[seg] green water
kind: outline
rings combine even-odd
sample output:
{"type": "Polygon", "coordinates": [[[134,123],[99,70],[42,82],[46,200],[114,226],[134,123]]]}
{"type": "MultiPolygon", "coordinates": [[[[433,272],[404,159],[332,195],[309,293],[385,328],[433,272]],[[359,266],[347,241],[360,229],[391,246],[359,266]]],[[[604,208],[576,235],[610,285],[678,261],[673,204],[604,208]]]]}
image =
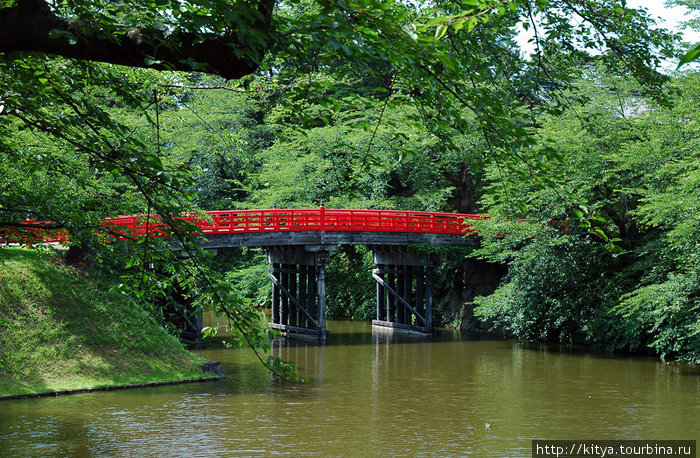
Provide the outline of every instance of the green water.
{"type": "Polygon", "coordinates": [[[288,340],[275,344],[274,353],[297,364],[308,383],[275,383],[249,352],[218,347],[199,351],[204,357],[222,362],[228,377],[225,381],[59,397],[0,402],[0,456],[266,456],[270,455],[363,456],[395,455],[412,456],[530,456],[531,439],[700,439],[700,371],[686,366],[670,365],[651,359],[603,357],[565,347],[548,348],[448,333],[429,339],[375,334],[367,323],[329,322],[332,340],[325,346],[288,340]]]}

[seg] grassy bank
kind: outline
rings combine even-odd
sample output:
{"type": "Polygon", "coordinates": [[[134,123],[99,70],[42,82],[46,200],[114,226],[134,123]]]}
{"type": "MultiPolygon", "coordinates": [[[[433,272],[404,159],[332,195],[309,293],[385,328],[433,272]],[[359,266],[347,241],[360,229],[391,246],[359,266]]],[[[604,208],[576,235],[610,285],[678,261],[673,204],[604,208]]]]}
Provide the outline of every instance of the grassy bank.
{"type": "Polygon", "coordinates": [[[108,292],[106,282],[99,282],[77,269],[63,265],[58,255],[20,248],[0,248],[0,395],[34,393],[50,391],[201,377],[200,359],[184,349],[177,339],[166,332],[140,308],[119,294],[108,292]]]}

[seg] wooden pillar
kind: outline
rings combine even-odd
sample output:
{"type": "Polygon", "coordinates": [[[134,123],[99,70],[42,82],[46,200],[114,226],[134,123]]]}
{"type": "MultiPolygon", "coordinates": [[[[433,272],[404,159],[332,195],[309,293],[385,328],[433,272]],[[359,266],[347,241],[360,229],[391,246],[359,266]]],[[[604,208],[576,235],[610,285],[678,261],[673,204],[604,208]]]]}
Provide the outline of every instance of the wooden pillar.
{"type": "Polygon", "coordinates": [[[322,340],[326,340],[326,328],[325,305],[325,268],[322,266],[318,266],[317,292],[318,300],[318,319],[317,321],[319,325],[320,339],[322,340]]]}
{"type": "MultiPolygon", "coordinates": [[[[307,305],[308,283],[307,266],[303,265],[299,265],[299,269],[298,296],[299,305],[300,304],[308,309],[307,305]]],[[[304,327],[308,327],[309,325],[308,320],[306,316],[303,312],[299,311],[299,326],[304,327]]]]}
{"type": "MultiPolygon", "coordinates": [[[[408,303],[415,307],[413,300],[412,275],[412,268],[409,266],[404,266],[404,279],[403,296],[407,303],[408,303]]],[[[414,324],[412,319],[413,315],[411,311],[404,305],[402,303],[402,307],[404,310],[404,315],[402,323],[405,324],[414,324]]]]}
{"type": "MultiPolygon", "coordinates": [[[[289,290],[291,297],[298,298],[297,294],[298,284],[297,265],[295,264],[290,265],[289,280],[289,290]]],[[[299,314],[302,313],[290,300],[290,326],[299,326],[299,314]]]]}
{"type": "MultiPolygon", "coordinates": [[[[396,300],[394,295],[390,294],[387,289],[388,306],[387,309],[387,321],[391,322],[395,322],[396,310],[396,300]]],[[[396,290],[395,271],[395,266],[392,265],[388,266],[387,283],[392,289],[396,290]]]]}
{"type": "MultiPolygon", "coordinates": [[[[406,299],[405,282],[406,270],[405,266],[397,266],[397,281],[395,289],[397,292],[399,297],[406,299]]],[[[397,308],[396,318],[396,322],[401,324],[405,324],[406,314],[407,311],[405,306],[402,302],[397,300],[396,306],[397,308]]]]}
{"type": "Polygon", "coordinates": [[[416,310],[421,316],[425,317],[425,305],[424,301],[425,291],[425,283],[424,268],[421,266],[417,266],[415,269],[416,279],[415,298],[416,310]]]}
{"type": "MultiPolygon", "coordinates": [[[[377,303],[376,318],[377,320],[381,321],[385,320],[386,316],[386,292],[383,287],[379,282],[375,282],[376,284],[377,303]]],[[[382,266],[378,266],[377,271],[380,276],[383,275],[384,269],[383,271],[382,266]]]]}
{"type": "MultiPolygon", "coordinates": [[[[290,316],[289,300],[286,294],[281,294],[281,324],[289,325],[290,323],[289,314],[290,316]]],[[[281,267],[280,281],[281,285],[285,290],[289,291],[289,272],[288,274],[289,264],[282,264],[281,267]]]]}
{"type": "Polygon", "coordinates": [[[317,279],[316,268],[313,266],[308,266],[309,275],[308,284],[307,309],[314,320],[318,321],[317,293],[317,279]]]}
{"type": "Polygon", "coordinates": [[[425,289],[425,318],[427,322],[429,330],[432,328],[432,305],[433,299],[432,295],[433,289],[433,270],[430,266],[426,270],[425,289]]]}
{"type": "MultiPolygon", "coordinates": [[[[281,324],[280,313],[280,291],[278,286],[273,282],[272,285],[272,322],[277,324],[281,324]]],[[[272,275],[279,279],[280,271],[280,263],[272,263],[272,275]]]]}

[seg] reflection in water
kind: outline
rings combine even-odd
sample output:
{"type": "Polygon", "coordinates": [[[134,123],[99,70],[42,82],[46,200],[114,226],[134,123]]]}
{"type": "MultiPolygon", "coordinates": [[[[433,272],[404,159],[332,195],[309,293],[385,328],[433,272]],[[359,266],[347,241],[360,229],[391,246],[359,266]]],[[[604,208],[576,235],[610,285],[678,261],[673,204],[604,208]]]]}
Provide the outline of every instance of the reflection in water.
{"type": "Polygon", "coordinates": [[[330,322],[331,340],[327,345],[280,338],[273,346],[273,353],[295,363],[308,384],[274,382],[249,351],[213,346],[199,352],[206,358],[221,361],[228,376],[225,381],[134,390],[4,402],[0,403],[0,455],[174,455],[268,455],[272,454],[352,456],[359,455],[449,455],[514,456],[529,455],[530,439],[699,439],[697,419],[700,415],[700,378],[696,373],[652,360],[600,357],[566,347],[548,348],[523,344],[447,333],[431,338],[372,332],[368,323],[330,322]]]}

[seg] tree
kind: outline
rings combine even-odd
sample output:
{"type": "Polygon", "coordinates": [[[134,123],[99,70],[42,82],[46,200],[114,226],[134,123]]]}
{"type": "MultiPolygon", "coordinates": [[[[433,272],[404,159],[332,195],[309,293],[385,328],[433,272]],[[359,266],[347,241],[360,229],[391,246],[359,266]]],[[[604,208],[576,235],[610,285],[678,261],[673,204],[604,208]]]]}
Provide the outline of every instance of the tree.
{"type": "MultiPolygon", "coordinates": [[[[689,11],[685,14],[693,16],[688,19],[689,20],[684,21],[684,26],[697,31],[700,30],[700,6],[700,2],[697,0],[668,0],[667,4],[678,6],[685,6],[689,11]]],[[[678,65],[679,68],[684,65],[697,60],[700,59],[700,43],[697,43],[691,47],[681,58],[678,65]]]]}
{"type": "MultiPolygon", "coordinates": [[[[509,264],[506,280],[492,296],[477,299],[477,314],[495,320],[500,329],[515,337],[551,341],[585,342],[610,350],[651,352],[664,358],[700,362],[700,291],[698,287],[700,228],[696,216],[700,199],[698,165],[697,92],[698,74],[675,78],[668,89],[671,105],[660,105],[634,91],[629,82],[602,74],[593,68],[583,81],[592,101],[581,110],[543,119],[537,138],[560,154],[557,168],[548,174],[560,183],[559,188],[539,189],[526,178],[514,176],[508,183],[519,200],[527,202],[528,221],[520,222],[495,218],[477,229],[486,239],[478,255],[509,264]]],[[[513,212],[506,200],[487,198],[488,211],[495,215],[513,212]]],[[[492,168],[489,173],[491,191],[501,190],[500,175],[492,168]]]]}

